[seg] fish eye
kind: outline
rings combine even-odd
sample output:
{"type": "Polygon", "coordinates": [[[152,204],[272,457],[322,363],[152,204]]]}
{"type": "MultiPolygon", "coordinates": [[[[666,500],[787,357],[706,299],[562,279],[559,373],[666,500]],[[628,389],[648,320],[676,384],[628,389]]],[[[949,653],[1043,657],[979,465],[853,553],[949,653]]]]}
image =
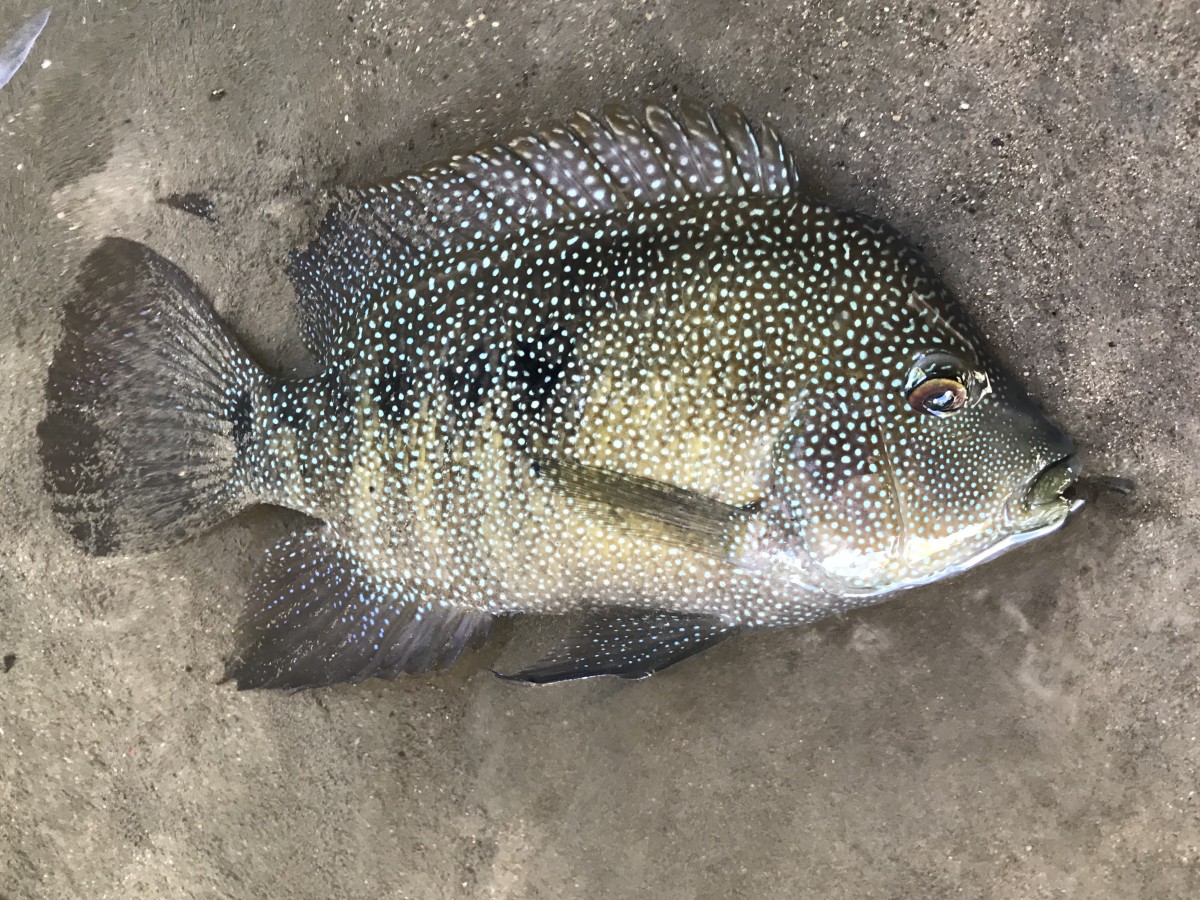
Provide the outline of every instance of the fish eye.
{"type": "Polygon", "coordinates": [[[977,404],[992,391],[987,373],[974,367],[956,355],[942,351],[930,351],[918,355],[906,379],[905,394],[908,404],[914,411],[940,417],[951,414],[960,409],[977,404]]]}
{"type": "Polygon", "coordinates": [[[958,410],[966,404],[968,397],[967,387],[955,379],[938,377],[926,380],[918,384],[908,392],[907,397],[910,407],[918,412],[923,412],[938,416],[943,416],[958,410]]]}

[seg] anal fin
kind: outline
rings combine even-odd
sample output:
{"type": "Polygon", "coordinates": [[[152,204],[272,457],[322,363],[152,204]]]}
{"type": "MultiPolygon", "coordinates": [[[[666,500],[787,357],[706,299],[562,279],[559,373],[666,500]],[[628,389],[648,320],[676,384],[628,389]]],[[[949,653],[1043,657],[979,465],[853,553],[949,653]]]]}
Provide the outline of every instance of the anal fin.
{"type": "Polygon", "coordinates": [[[576,632],[561,642],[546,656],[532,665],[512,674],[495,673],[506,680],[540,684],[607,675],[631,679],[644,678],[733,636],[738,628],[710,615],[619,607],[593,611],[576,632]]]}
{"type": "Polygon", "coordinates": [[[388,678],[451,666],[468,646],[480,646],[487,637],[494,617],[490,613],[441,601],[405,583],[381,579],[368,572],[328,526],[289,535],[272,549],[248,598],[240,626],[240,650],[225,676],[236,680],[239,690],[255,688],[304,689],[375,677],[388,678]]]}

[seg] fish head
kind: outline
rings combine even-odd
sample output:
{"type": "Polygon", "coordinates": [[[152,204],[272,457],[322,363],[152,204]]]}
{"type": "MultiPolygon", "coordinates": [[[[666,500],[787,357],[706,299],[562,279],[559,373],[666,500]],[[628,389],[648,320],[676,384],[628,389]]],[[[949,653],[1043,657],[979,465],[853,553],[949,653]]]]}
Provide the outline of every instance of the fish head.
{"type": "Polygon", "coordinates": [[[919,256],[886,226],[851,218],[843,221],[842,254],[822,267],[831,274],[828,311],[820,325],[822,345],[798,380],[802,385],[774,451],[772,498],[763,509],[767,553],[795,579],[815,589],[844,596],[880,594],[949,576],[1060,527],[1080,501],[1070,499],[1068,489],[1081,475],[1071,440],[1043,414],[1019,383],[991,353],[959,304],[919,256]]]}

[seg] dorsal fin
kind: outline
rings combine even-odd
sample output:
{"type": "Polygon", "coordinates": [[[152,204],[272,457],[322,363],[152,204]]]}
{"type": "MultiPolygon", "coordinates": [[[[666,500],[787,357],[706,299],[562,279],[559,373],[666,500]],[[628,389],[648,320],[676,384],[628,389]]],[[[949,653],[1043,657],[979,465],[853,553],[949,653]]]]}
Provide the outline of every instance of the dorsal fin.
{"type": "Polygon", "coordinates": [[[377,296],[389,292],[415,258],[434,249],[465,248],[522,228],[539,228],[576,217],[606,215],[641,205],[708,197],[755,194],[782,198],[799,188],[795,165],[770,126],[754,127],[732,106],[716,111],[688,102],[676,112],[650,105],[640,119],[623,105],[608,105],[599,116],[579,111],[568,123],[450,159],[448,163],[380,185],[342,191],[307,249],[292,255],[289,271],[298,293],[305,341],[326,362],[341,324],[354,319],[377,296]]]}

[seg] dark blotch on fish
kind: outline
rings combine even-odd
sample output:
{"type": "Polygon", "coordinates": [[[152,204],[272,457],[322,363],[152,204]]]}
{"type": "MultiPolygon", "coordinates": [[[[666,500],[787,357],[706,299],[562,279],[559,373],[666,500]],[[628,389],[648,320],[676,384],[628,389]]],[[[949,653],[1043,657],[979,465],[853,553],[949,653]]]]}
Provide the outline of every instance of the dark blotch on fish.
{"type": "Polygon", "coordinates": [[[509,364],[509,375],[518,387],[518,404],[523,411],[535,416],[538,409],[544,411],[572,365],[574,350],[572,339],[565,330],[556,329],[547,331],[536,337],[519,342],[512,353],[509,364]]]}
{"type": "Polygon", "coordinates": [[[273,399],[279,421],[286,426],[298,431],[304,431],[309,425],[308,397],[303,393],[293,390],[282,389],[277,391],[273,399]]]}
{"type": "Polygon", "coordinates": [[[481,412],[485,397],[492,388],[496,375],[496,352],[491,346],[462,353],[456,361],[440,366],[440,379],[447,396],[449,410],[454,426],[450,430],[456,432],[473,422],[481,412]]]}
{"type": "Polygon", "coordinates": [[[409,411],[404,399],[409,385],[407,377],[402,373],[395,370],[380,372],[370,383],[370,391],[371,397],[384,417],[394,421],[403,421],[409,411]]]}
{"type": "Polygon", "coordinates": [[[12,670],[17,661],[18,657],[15,653],[8,653],[3,656],[3,672],[7,673],[12,670]]]}
{"type": "Polygon", "coordinates": [[[254,426],[251,416],[253,409],[253,401],[251,396],[247,391],[237,394],[229,414],[232,427],[232,432],[236,446],[241,450],[246,447],[248,439],[252,435],[254,426]]]}

